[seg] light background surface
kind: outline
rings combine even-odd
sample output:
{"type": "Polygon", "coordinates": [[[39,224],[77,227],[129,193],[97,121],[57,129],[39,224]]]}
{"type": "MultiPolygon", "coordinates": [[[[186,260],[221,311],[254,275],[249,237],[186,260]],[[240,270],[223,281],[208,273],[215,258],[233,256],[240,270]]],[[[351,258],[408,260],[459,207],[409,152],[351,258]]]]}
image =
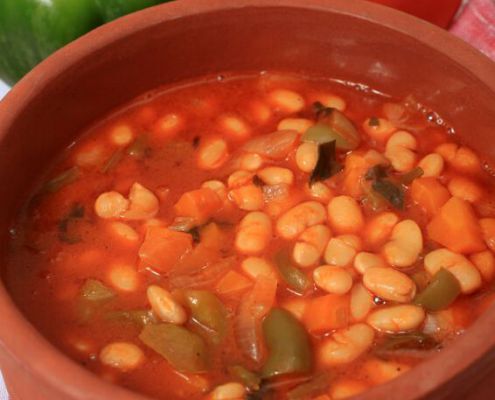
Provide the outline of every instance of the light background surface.
{"type": "Polygon", "coordinates": [[[0,79],[0,99],[2,99],[8,91],[9,87],[3,82],[0,79]]]}

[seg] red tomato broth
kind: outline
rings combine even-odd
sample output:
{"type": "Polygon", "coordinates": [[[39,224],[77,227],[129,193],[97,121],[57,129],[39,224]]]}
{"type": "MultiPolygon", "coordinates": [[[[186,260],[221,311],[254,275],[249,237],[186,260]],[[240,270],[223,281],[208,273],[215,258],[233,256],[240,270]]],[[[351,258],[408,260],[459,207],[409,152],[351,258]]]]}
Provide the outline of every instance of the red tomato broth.
{"type": "MultiPolygon", "coordinates": [[[[346,85],[328,80],[303,78],[287,75],[262,74],[255,76],[230,76],[220,79],[208,78],[172,88],[163,88],[128,105],[84,133],[73,146],[67,149],[48,174],[50,180],[78,163],[79,177],[51,193],[46,190],[46,178],[13,229],[12,247],[4,273],[7,286],[19,307],[47,338],[71,357],[104,378],[121,385],[157,398],[205,398],[216,385],[237,380],[228,373],[228,366],[243,365],[251,369],[260,369],[260,363],[249,360],[240,352],[234,333],[233,320],[243,295],[251,289],[247,288],[233,295],[217,295],[226,307],[229,324],[226,337],[220,345],[209,342],[209,371],[203,374],[178,373],[162,356],[139,341],[140,325],[108,319],[111,312],[150,309],[145,291],[149,285],[156,284],[175,292],[167,275],[147,270],[136,272],[134,288],[124,291],[114,286],[109,275],[111,266],[121,264],[137,269],[139,262],[138,253],[146,234],[146,219],[123,220],[138,234],[135,241],[117,238],[109,227],[109,222],[120,218],[102,219],[94,211],[95,200],[103,192],[118,191],[126,198],[134,182],[138,182],[159,197],[159,209],[153,219],[163,227],[173,224],[175,216],[174,206],[183,193],[201,188],[203,182],[214,179],[224,181],[235,169],[229,162],[240,153],[237,149],[252,138],[276,131],[279,120],[289,117],[315,119],[311,104],[323,92],[344,98],[347,104],[344,113],[357,127],[362,141],[357,151],[385,151],[385,143],[378,143],[363,132],[362,123],[371,116],[383,117],[382,104],[396,100],[359,86],[346,85]],[[101,363],[98,356],[104,345],[118,341],[130,342],[141,348],[146,359],[137,368],[123,372],[101,363]],[[214,135],[224,138],[229,148],[229,161],[212,170],[199,169],[196,163],[198,150],[204,139],[214,135]],[[118,294],[81,319],[80,289],[88,279],[97,279],[118,294]],[[296,91],[307,100],[303,110],[290,113],[269,105],[266,99],[269,92],[280,88],[296,91]],[[219,125],[221,115],[239,116],[249,128],[248,138],[225,133],[219,125]],[[127,145],[119,146],[111,142],[110,131],[121,123],[131,127],[135,137],[127,145]],[[141,154],[135,157],[126,153],[136,138],[144,138],[141,154]],[[263,103],[272,114],[262,120],[252,112],[263,103]],[[164,129],[158,118],[172,114],[175,127],[164,129]],[[69,218],[76,204],[84,207],[84,215],[69,218]],[[81,151],[86,149],[94,155],[81,164],[81,151]],[[78,338],[88,346],[74,345],[78,338]]],[[[428,110],[408,98],[405,109],[409,130],[418,142],[417,161],[443,143],[455,141],[449,126],[436,124],[428,110]]],[[[450,308],[454,322],[441,342],[442,347],[470,324],[492,299],[492,285],[485,281],[482,294],[461,295],[450,308]]],[[[348,378],[362,382],[367,388],[379,383],[365,367],[366,360],[373,359],[375,347],[387,337],[387,333],[376,333],[375,346],[368,349],[353,362],[326,369],[315,357],[314,372],[330,369],[330,391],[334,382],[348,378]]],[[[240,267],[243,256],[233,246],[238,224],[247,212],[231,204],[211,217],[221,227],[226,243],[218,253],[221,258],[233,257],[232,270],[251,280],[240,267]]],[[[410,218],[418,223],[425,243],[421,255],[415,263],[402,270],[409,276],[423,269],[423,257],[429,251],[443,246],[428,239],[425,227],[429,220],[419,205],[413,204],[407,187],[404,210],[385,209],[397,214],[401,220],[410,218]]],[[[309,174],[298,169],[294,150],[281,160],[265,160],[263,167],[272,165],[290,169],[295,174],[291,190],[294,199],[276,209],[278,215],[310,197],[302,188],[307,184],[309,174]]],[[[454,176],[469,176],[486,190],[493,184],[493,178],[480,170],[474,174],[461,173],[446,163],[439,180],[444,185],[454,176]]],[[[303,374],[277,378],[276,398],[281,398],[308,375],[303,374]]],[[[259,255],[271,261],[279,249],[291,247],[294,242],[277,237],[259,255]]],[[[299,296],[280,278],[274,306],[281,306],[288,300],[299,296]]],[[[302,298],[310,299],[328,293],[311,282],[313,267],[299,269],[311,283],[302,298]]],[[[485,205],[495,199],[491,191],[473,206],[480,216],[495,217],[495,210],[485,205]]],[[[385,359],[411,368],[425,358],[405,354],[389,355],[385,359]]],[[[337,197],[342,194],[342,172],[324,181],[337,197]]],[[[207,339],[209,334],[194,321],[189,320],[183,326],[207,339]]],[[[311,335],[313,352],[334,332],[311,335]]],[[[377,211],[366,205],[362,207],[366,224],[377,211]]],[[[350,266],[345,266],[353,275],[354,283],[360,281],[361,275],[350,266]]],[[[362,251],[377,251],[364,243],[362,251]]],[[[395,304],[375,297],[378,304],[395,304]]],[[[202,288],[215,292],[215,283],[202,288]]],[[[339,150],[338,157],[342,162],[346,155],[339,150]]],[[[312,397],[329,392],[321,390],[312,397]]],[[[324,264],[322,254],[317,265],[324,264]]]]}

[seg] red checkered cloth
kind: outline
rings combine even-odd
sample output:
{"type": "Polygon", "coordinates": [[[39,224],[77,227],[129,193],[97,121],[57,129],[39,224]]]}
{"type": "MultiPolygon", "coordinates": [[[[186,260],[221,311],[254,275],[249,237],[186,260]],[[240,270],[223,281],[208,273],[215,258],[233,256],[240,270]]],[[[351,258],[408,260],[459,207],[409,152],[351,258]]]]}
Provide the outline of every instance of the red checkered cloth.
{"type": "Polygon", "coordinates": [[[481,51],[494,60],[495,60],[495,0],[470,0],[466,5],[450,29],[450,32],[463,39],[481,51]]]}

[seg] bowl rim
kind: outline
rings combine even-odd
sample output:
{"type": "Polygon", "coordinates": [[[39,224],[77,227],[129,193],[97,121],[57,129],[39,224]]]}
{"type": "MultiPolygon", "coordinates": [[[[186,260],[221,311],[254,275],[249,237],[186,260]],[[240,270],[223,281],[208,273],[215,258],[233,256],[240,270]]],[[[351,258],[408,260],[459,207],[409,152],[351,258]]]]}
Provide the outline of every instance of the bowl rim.
{"type": "MultiPolygon", "coordinates": [[[[360,0],[349,1],[345,0],[232,0],[228,2],[224,0],[180,0],[163,4],[140,11],[99,27],[57,51],[37,66],[15,85],[0,103],[0,146],[15,117],[62,71],[66,70],[79,61],[116,41],[150,27],[185,17],[222,11],[247,8],[288,8],[332,12],[368,21],[388,28],[409,37],[454,61],[457,65],[476,77],[495,94],[495,63],[471,46],[440,28],[412,16],[384,6],[360,0]]],[[[4,318],[5,323],[0,324],[0,344],[5,352],[21,366],[23,371],[44,381],[76,399],[106,399],[113,396],[123,400],[145,400],[149,398],[106,382],[91,373],[70,359],[48,342],[21,313],[11,299],[4,285],[0,280],[0,313],[4,318]]],[[[444,384],[495,348],[495,335],[486,338],[474,347],[471,339],[478,338],[495,325],[495,308],[493,307],[471,326],[464,335],[455,341],[455,346],[449,346],[437,355],[415,367],[412,371],[388,383],[371,389],[357,398],[374,399],[392,398],[390,394],[398,392],[402,400],[422,398],[444,384]]]]}

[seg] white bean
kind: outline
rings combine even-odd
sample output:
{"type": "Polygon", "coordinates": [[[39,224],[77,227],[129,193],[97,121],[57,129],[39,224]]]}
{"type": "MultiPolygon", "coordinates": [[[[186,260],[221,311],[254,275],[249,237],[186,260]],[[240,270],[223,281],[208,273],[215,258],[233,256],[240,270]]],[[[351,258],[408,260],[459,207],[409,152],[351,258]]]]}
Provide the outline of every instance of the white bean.
{"type": "Polygon", "coordinates": [[[117,218],[121,216],[129,207],[129,200],[127,199],[121,194],[115,191],[111,191],[100,194],[96,200],[94,206],[95,212],[99,217],[107,219],[112,218],[117,218]]]}
{"type": "Polygon", "coordinates": [[[153,218],[159,212],[159,201],[152,191],[146,188],[142,185],[136,182],[131,187],[129,195],[129,207],[122,215],[123,219],[133,220],[137,220],[153,218]]]}
{"type": "Polygon", "coordinates": [[[134,134],[130,126],[126,125],[117,125],[112,129],[111,134],[111,139],[113,143],[119,146],[125,146],[129,144],[132,140],[134,136],[134,134]]]}
{"type": "Polygon", "coordinates": [[[161,320],[165,322],[179,325],[185,323],[187,319],[187,315],[184,309],[172,296],[168,291],[156,285],[152,285],[147,288],[147,298],[153,311],[161,320]]]}
{"type": "Polygon", "coordinates": [[[361,209],[358,203],[352,197],[343,195],[335,197],[328,203],[328,217],[331,228],[340,234],[347,233],[357,233],[361,231],[364,225],[364,221],[361,209]]]}
{"type": "Polygon", "coordinates": [[[416,262],[423,247],[423,240],[421,230],[415,221],[411,220],[403,220],[395,225],[392,231],[391,240],[385,244],[383,252],[386,260],[390,265],[397,267],[407,267],[412,265],[416,262]]]}
{"type": "Polygon", "coordinates": [[[309,119],[299,118],[286,118],[281,120],[277,126],[277,130],[281,131],[282,130],[292,130],[296,131],[301,134],[302,134],[310,127],[315,123],[309,119]]]}
{"type": "Polygon", "coordinates": [[[305,106],[305,102],[302,96],[295,92],[290,90],[282,89],[278,89],[273,91],[269,94],[269,100],[272,105],[281,110],[288,113],[293,113],[301,111],[305,106]]]}
{"type": "Polygon", "coordinates": [[[269,185],[276,185],[281,184],[292,185],[294,180],[294,176],[293,172],[289,169],[280,167],[268,167],[261,170],[257,173],[258,177],[265,183],[269,185]]]}
{"type": "Polygon", "coordinates": [[[144,354],[140,348],[132,343],[124,342],[114,342],[105,346],[100,353],[100,361],[104,364],[120,370],[126,372],[136,368],[145,361],[144,354]]]}
{"type": "Polygon", "coordinates": [[[318,160],[318,145],[313,142],[303,142],[297,148],[295,157],[298,168],[302,171],[308,173],[312,172],[314,169],[318,160]]]}
{"type": "Polygon", "coordinates": [[[382,299],[397,302],[406,303],[411,301],[414,297],[416,293],[416,286],[413,280],[403,273],[392,268],[382,267],[374,267],[366,270],[363,276],[363,282],[367,289],[382,299]]]}
{"type": "Polygon", "coordinates": [[[228,158],[228,147],[226,142],[222,138],[216,137],[212,137],[210,138],[206,138],[202,141],[198,150],[197,159],[197,164],[200,169],[209,170],[214,170],[218,168],[224,164],[228,158]]]}
{"type": "Polygon", "coordinates": [[[423,171],[423,177],[436,177],[440,176],[443,171],[444,165],[444,161],[442,156],[436,153],[430,153],[421,159],[418,165],[423,171]]]}
{"type": "Polygon", "coordinates": [[[345,269],[341,267],[326,265],[324,265],[317,268],[313,271],[313,278],[316,285],[321,289],[329,293],[338,294],[345,294],[350,290],[353,284],[353,279],[350,273],[345,269]]]}
{"type": "Polygon", "coordinates": [[[381,256],[373,253],[367,252],[359,252],[354,259],[354,267],[360,274],[364,274],[367,269],[375,267],[387,267],[386,263],[381,256]]]}
{"type": "Polygon", "coordinates": [[[245,398],[246,391],[243,385],[239,383],[235,382],[228,382],[230,383],[223,384],[218,386],[211,392],[209,396],[211,400],[240,400],[245,398]]]}
{"type": "Polygon", "coordinates": [[[236,236],[235,243],[237,249],[241,254],[254,255],[261,253],[268,245],[272,237],[272,223],[268,215],[262,212],[255,212],[257,211],[248,213],[239,224],[239,228],[236,236]]]}
{"type": "Polygon", "coordinates": [[[264,199],[262,190],[257,186],[253,184],[248,184],[234,189],[229,192],[228,197],[233,200],[236,204],[241,210],[252,211],[256,211],[262,209],[264,205],[264,199]]]}
{"type": "Polygon", "coordinates": [[[135,267],[131,265],[117,263],[117,264],[112,265],[108,274],[108,278],[111,284],[116,288],[124,292],[133,292],[137,290],[139,286],[140,281],[140,277],[135,267]]]}
{"type": "Polygon", "coordinates": [[[347,328],[336,332],[329,338],[324,340],[318,351],[318,356],[321,363],[327,367],[336,366],[350,363],[356,359],[365,352],[372,346],[374,338],[374,331],[367,325],[363,323],[358,323],[347,328]]]}
{"type": "Polygon", "coordinates": [[[259,257],[251,256],[243,260],[241,264],[241,269],[252,279],[256,281],[259,276],[263,276],[278,280],[278,277],[274,267],[270,262],[263,258],[259,257]]]}
{"type": "Polygon", "coordinates": [[[367,321],[372,327],[381,332],[392,333],[405,332],[413,330],[419,327],[425,318],[425,312],[421,307],[409,304],[407,305],[399,305],[382,308],[380,308],[374,311],[367,317],[367,321]]]}
{"type": "Polygon", "coordinates": [[[292,208],[279,217],[276,226],[277,232],[283,239],[292,240],[298,237],[305,229],[314,225],[320,224],[326,220],[326,212],[324,207],[320,203],[313,201],[307,201],[292,208]]]}
{"type": "Polygon", "coordinates": [[[405,131],[397,131],[388,140],[386,146],[385,155],[390,161],[392,166],[396,171],[405,172],[414,168],[416,161],[416,155],[415,151],[417,147],[417,142],[414,136],[405,131]]]}
{"type": "Polygon", "coordinates": [[[351,291],[350,306],[350,311],[352,318],[356,321],[362,321],[369,313],[375,305],[373,301],[373,295],[360,283],[356,283],[353,287],[351,291]]]}
{"type": "Polygon", "coordinates": [[[302,233],[298,239],[298,241],[295,245],[293,251],[293,261],[301,267],[308,267],[317,263],[321,257],[331,236],[329,228],[324,225],[319,224],[308,228],[302,233]]]}
{"type": "Polygon", "coordinates": [[[350,265],[353,261],[355,256],[361,247],[361,242],[359,237],[355,235],[343,235],[330,239],[324,253],[324,258],[327,263],[331,265],[344,267],[350,265]]]}

